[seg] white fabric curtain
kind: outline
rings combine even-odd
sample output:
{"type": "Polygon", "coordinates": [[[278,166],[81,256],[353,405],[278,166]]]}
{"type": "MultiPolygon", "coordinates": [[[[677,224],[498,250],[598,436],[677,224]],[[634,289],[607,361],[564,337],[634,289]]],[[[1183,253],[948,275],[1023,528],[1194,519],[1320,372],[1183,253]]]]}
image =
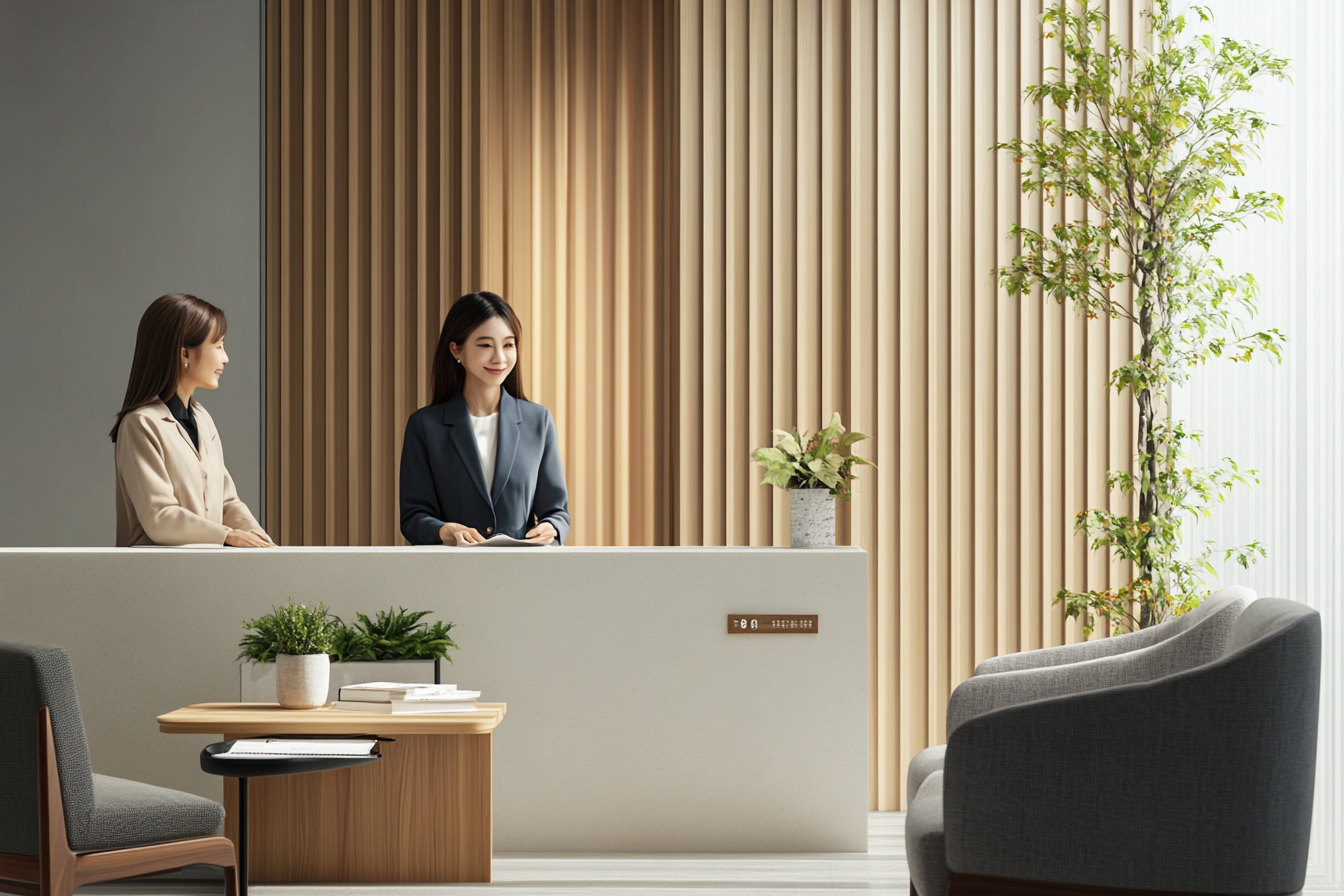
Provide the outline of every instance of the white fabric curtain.
{"type": "Polygon", "coordinates": [[[1344,61],[1337,52],[1344,37],[1344,7],[1328,0],[1275,4],[1254,0],[1212,0],[1215,33],[1266,45],[1295,61],[1294,84],[1274,84],[1251,96],[1246,104],[1263,112],[1278,126],[1267,139],[1262,160],[1247,173],[1247,187],[1277,191],[1286,198],[1284,224],[1258,223],[1223,240],[1218,247],[1229,272],[1250,271],[1262,285],[1262,305],[1256,328],[1279,327],[1289,338],[1284,364],[1219,362],[1199,372],[1176,397],[1175,412],[1205,433],[1201,461],[1210,462],[1226,456],[1261,471],[1262,485],[1234,497],[1193,535],[1227,546],[1259,539],[1270,555],[1246,572],[1232,562],[1224,570],[1224,584],[1246,584],[1262,595],[1298,600],[1321,611],[1324,630],[1320,733],[1308,892],[1344,892],[1344,746],[1341,742],[1341,649],[1344,645],[1344,521],[1344,467],[1341,463],[1341,409],[1344,405],[1344,304],[1337,260],[1344,254],[1344,176],[1340,164],[1344,61]]]}

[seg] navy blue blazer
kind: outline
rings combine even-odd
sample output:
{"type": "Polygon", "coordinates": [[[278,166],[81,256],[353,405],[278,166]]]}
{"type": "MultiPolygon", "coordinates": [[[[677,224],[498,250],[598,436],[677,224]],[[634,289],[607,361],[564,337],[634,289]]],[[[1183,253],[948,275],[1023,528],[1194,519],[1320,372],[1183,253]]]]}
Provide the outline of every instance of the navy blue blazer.
{"type": "Polygon", "coordinates": [[[569,532],[566,485],[553,417],[545,406],[516,398],[501,389],[496,463],[492,489],[487,494],[482,464],[465,399],[461,393],[444,403],[424,407],[409,416],[400,465],[400,530],[411,544],[442,544],[439,531],[446,521],[473,527],[485,537],[502,533],[520,539],[537,523],[550,521],[562,544],[569,532]]]}

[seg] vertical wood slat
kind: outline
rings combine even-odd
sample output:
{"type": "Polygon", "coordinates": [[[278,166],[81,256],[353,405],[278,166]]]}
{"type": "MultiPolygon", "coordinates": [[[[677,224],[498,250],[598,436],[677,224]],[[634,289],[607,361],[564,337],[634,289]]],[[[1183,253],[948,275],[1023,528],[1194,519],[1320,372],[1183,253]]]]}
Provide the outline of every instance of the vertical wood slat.
{"type": "MultiPolygon", "coordinates": [[[[1017,165],[988,146],[1034,128],[1041,111],[1022,104],[1022,90],[1060,60],[1042,55],[1037,2],[798,0],[746,7],[748,36],[769,23],[773,46],[766,73],[751,44],[736,65],[732,53],[743,7],[727,2],[680,3],[680,274],[701,288],[681,289],[681,336],[703,340],[679,356],[681,476],[701,471],[688,450],[702,450],[705,488],[693,491],[704,530],[681,526],[680,543],[734,544],[742,498],[729,475],[724,498],[712,463],[738,461],[708,427],[739,422],[740,391],[732,376],[767,314],[773,357],[768,367],[748,361],[747,377],[771,376],[770,425],[752,422],[748,445],[766,444],[769,428],[816,427],[838,409],[850,426],[878,436],[857,449],[880,467],[862,471],[853,504],[841,515],[840,538],[868,548],[870,558],[872,809],[904,806],[904,768],[916,751],[945,738],[944,708],[950,691],[986,656],[1079,638],[1052,600],[1055,589],[1117,582],[1121,571],[1092,556],[1072,531],[1072,514],[1103,498],[1105,469],[1128,461],[1114,441],[1130,424],[1124,402],[1106,394],[1105,375],[1131,343],[1121,324],[1082,321],[1038,296],[1009,300],[992,272],[1018,249],[1005,236],[1013,220],[1041,227],[1060,213],[1019,194],[1017,165]],[[751,288],[764,238],[741,212],[732,166],[744,140],[754,164],[770,163],[771,303],[758,307],[751,288]],[[768,76],[771,116],[761,116],[755,89],[768,76]],[[753,331],[746,346],[736,335],[744,312],[753,331]],[[742,263],[750,270],[746,292],[734,288],[742,263]],[[698,441],[685,430],[704,426],[698,441]]],[[[752,543],[787,544],[785,495],[771,493],[773,526],[749,529],[752,543]]],[[[1112,0],[1117,15],[1131,18],[1130,3],[1112,0]]]]}
{"type": "MultiPolygon", "coordinates": [[[[1021,89],[1060,59],[1037,35],[1040,3],[921,0],[560,0],[271,1],[268,5],[267,521],[282,543],[398,543],[396,469],[406,415],[429,399],[429,364],[443,315],[457,294],[492,288],[513,301],[524,323],[525,386],[555,414],[571,493],[574,544],[788,544],[788,495],[764,487],[746,455],[776,428],[815,428],[838,409],[848,425],[877,437],[856,450],[880,465],[861,471],[853,503],[840,511],[840,537],[869,550],[872,808],[902,807],[905,765],[917,750],[944,737],[942,713],[949,691],[988,655],[1079,638],[1050,600],[1056,588],[1103,584],[1119,576],[1071,533],[1072,514],[1103,499],[1104,468],[1127,462],[1132,414],[1104,391],[1104,374],[1132,349],[1132,334],[1107,322],[1084,323],[1043,298],[1007,299],[989,271],[1009,258],[1008,221],[1044,226],[1081,210],[1048,208],[1017,193],[1015,165],[985,149],[1016,132],[1031,133],[1039,111],[1021,104],[1021,89]]],[[[1137,0],[1111,0],[1121,41],[1135,40],[1137,0]]]]}

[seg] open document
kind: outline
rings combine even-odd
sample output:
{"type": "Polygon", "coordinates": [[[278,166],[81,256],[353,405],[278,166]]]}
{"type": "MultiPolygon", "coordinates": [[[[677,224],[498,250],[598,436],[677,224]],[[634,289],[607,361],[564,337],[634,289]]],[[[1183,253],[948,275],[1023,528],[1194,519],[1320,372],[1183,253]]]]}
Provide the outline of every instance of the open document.
{"type": "Polygon", "coordinates": [[[448,545],[463,547],[545,547],[554,546],[555,542],[545,545],[521,539],[514,538],[503,534],[497,534],[487,539],[482,543],[473,543],[461,545],[448,545]]]}

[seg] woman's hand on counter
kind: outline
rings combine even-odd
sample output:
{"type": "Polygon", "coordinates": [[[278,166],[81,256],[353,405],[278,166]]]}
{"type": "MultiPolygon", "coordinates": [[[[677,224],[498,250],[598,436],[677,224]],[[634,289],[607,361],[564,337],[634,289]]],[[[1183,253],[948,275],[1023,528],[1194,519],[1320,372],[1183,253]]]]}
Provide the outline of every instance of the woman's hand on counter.
{"type": "Polygon", "coordinates": [[[439,535],[442,543],[446,545],[458,545],[484,542],[486,539],[474,528],[451,522],[447,522],[440,528],[439,535]]]}
{"type": "Polygon", "coordinates": [[[542,545],[549,544],[558,537],[558,533],[552,523],[545,521],[529,530],[525,535],[525,539],[542,545]]]}
{"type": "Polygon", "coordinates": [[[225,538],[225,545],[237,547],[272,547],[276,546],[264,532],[259,532],[230,529],[225,538]]]}

